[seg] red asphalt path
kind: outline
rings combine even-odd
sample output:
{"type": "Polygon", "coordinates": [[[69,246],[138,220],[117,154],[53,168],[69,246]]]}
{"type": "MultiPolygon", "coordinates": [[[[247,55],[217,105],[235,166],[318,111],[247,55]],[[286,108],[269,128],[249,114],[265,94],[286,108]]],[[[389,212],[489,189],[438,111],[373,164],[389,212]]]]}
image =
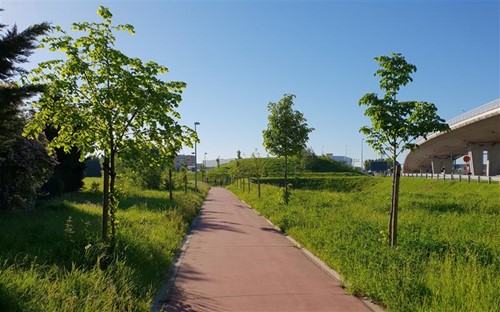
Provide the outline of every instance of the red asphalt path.
{"type": "Polygon", "coordinates": [[[304,255],[302,251],[295,246],[261,217],[230,192],[222,188],[212,188],[203,205],[199,221],[193,230],[186,253],[182,256],[181,262],[168,304],[164,307],[164,311],[332,311],[372,311],[362,301],[355,297],[347,295],[337,282],[304,255]]]}

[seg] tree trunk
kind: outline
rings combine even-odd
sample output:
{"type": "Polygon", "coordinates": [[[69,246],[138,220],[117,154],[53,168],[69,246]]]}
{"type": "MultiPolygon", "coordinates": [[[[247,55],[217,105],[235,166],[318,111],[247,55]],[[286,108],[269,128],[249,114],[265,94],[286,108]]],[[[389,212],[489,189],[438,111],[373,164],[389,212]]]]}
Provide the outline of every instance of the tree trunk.
{"type": "Polygon", "coordinates": [[[102,223],[102,240],[106,242],[108,238],[108,231],[109,199],[109,177],[110,179],[109,170],[109,158],[105,155],[103,162],[103,169],[104,173],[103,180],[103,200],[102,223]]]}
{"type": "Polygon", "coordinates": [[[261,189],[260,180],[260,176],[258,179],[258,198],[262,197],[261,196],[261,189]]]}
{"type": "Polygon", "coordinates": [[[397,246],[397,224],[398,214],[399,192],[399,186],[401,170],[401,165],[394,165],[394,183],[392,199],[391,225],[390,237],[391,239],[391,246],[397,246]]]}
{"type": "Polygon", "coordinates": [[[251,179],[252,178],[248,177],[248,192],[250,192],[250,189],[251,179]]]}
{"type": "Polygon", "coordinates": [[[395,188],[395,176],[396,170],[394,166],[393,165],[392,174],[392,190],[391,201],[390,216],[388,229],[388,233],[389,241],[391,244],[392,246],[392,230],[393,214],[394,208],[395,188]]]}
{"type": "Polygon", "coordinates": [[[285,154],[285,174],[284,178],[285,190],[285,194],[288,194],[288,158],[285,154]]]}
{"type": "Polygon", "coordinates": [[[184,175],[184,179],[185,193],[189,192],[188,191],[188,181],[186,173],[184,175]]]}
{"type": "Polygon", "coordinates": [[[169,178],[169,198],[172,203],[173,200],[173,193],[172,176],[172,169],[170,166],[168,170],[169,178]]]}
{"type": "Polygon", "coordinates": [[[116,177],[115,164],[115,152],[111,150],[110,163],[110,195],[109,199],[111,210],[110,208],[111,234],[111,250],[114,250],[116,239],[116,218],[117,202],[115,186],[116,177]]]}

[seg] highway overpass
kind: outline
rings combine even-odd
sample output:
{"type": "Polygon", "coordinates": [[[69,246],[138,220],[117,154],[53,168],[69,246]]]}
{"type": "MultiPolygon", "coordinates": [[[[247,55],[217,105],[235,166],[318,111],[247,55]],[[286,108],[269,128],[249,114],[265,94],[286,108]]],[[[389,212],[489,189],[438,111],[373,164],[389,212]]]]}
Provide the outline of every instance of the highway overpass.
{"type": "Polygon", "coordinates": [[[453,164],[455,160],[466,155],[470,156],[470,171],[472,175],[482,175],[491,176],[500,175],[500,99],[497,99],[454,118],[447,122],[451,128],[450,132],[440,132],[429,134],[427,140],[422,138],[418,139],[416,143],[419,147],[408,154],[405,160],[403,168],[405,173],[420,172],[438,173],[443,172],[452,174],[453,164]]]}

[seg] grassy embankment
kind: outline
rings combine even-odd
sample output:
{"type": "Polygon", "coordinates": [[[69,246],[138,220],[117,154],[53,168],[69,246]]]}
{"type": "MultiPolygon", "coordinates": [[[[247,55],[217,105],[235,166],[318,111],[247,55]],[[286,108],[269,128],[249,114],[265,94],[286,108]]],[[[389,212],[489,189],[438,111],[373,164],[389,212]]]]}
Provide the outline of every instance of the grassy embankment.
{"type": "Polygon", "coordinates": [[[191,191],[186,194],[179,192],[174,192],[174,202],[170,202],[168,192],[136,189],[132,187],[123,187],[118,214],[117,247],[113,257],[107,257],[99,238],[101,217],[101,192],[90,192],[90,183],[101,180],[86,178],[86,186],[83,191],[41,203],[34,212],[10,212],[0,214],[0,311],[149,311],[152,298],[165,278],[188,225],[197,214],[207,190],[203,184],[198,185],[202,192],[197,194],[191,191]]]}
{"type": "MultiPolygon", "coordinates": [[[[287,206],[278,205],[278,187],[267,185],[262,187],[262,198],[257,198],[255,186],[249,193],[234,185],[228,187],[253,207],[343,275],[343,282],[349,292],[367,296],[384,305],[391,311],[498,311],[500,304],[500,187],[495,185],[402,178],[399,217],[398,248],[390,248],[385,241],[390,201],[391,179],[372,177],[340,177],[336,188],[333,176],[322,185],[328,190],[293,190],[291,203],[287,206]]],[[[318,181],[312,183],[313,188],[318,188],[318,181]]]]}

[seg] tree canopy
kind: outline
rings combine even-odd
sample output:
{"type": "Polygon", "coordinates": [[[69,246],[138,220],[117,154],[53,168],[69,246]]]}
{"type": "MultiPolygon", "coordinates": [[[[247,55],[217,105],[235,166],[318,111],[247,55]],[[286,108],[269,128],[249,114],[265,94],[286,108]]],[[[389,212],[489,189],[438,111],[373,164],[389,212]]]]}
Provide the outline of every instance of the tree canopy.
{"type": "Polygon", "coordinates": [[[283,202],[288,203],[289,194],[287,182],[288,166],[288,157],[299,155],[306,148],[306,144],[309,138],[309,134],[315,128],[309,128],[306,119],[302,113],[293,109],[295,95],[291,94],[285,94],[281,100],[277,103],[270,102],[268,105],[269,114],[268,119],[268,125],[267,129],[263,131],[264,147],[271,155],[282,156],[285,158],[285,191],[283,195],[283,202]]]}
{"type": "MultiPolygon", "coordinates": [[[[153,166],[168,161],[172,161],[175,154],[184,145],[192,146],[193,140],[197,140],[196,134],[189,128],[179,124],[180,115],[176,110],[181,101],[182,92],[186,85],[184,82],[164,81],[159,77],[168,73],[167,68],[152,61],[144,62],[138,58],[129,57],[115,47],[116,40],[115,32],[126,31],[134,35],[134,26],[127,24],[115,26],[112,22],[112,15],[109,9],[99,6],[98,15],[102,18],[102,22],[84,22],[72,24],[72,30],[79,33],[74,38],[59,26],[53,28],[54,34],[43,39],[42,43],[52,51],[58,51],[66,54],[66,59],[56,59],[41,63],[24,81],[46,85],[45,94],[33,104],[36,111],[35,117],[25,126],[25,134],[31,137],[35,137],[48,126],[54,127],[59,133],[48,146],[52,149],[60,147],[67,151],[75,146],[81,151],[82,159],[87,155],[103,155],[104,176],[103,225],[103,237],[107,238],[107,226],[108,204],[114,207],[115,158],[119,156],[124,157],[133,157],[147,166],[153,166]]],[[[112,207],[110,218],[114,219],[112,207]]]]}
{"type": "Polygon", "coordinates": [[[398,101],[397,95],[400,88],[412,81],[411,74],[417,71],[416,66],[408,63],[400,53],[392,53],[391,56],[381,56],[375,58],[381,67],[374,75],[380,77],[380,89],[386,93],[380,99],[376,93],[367,93],[359,100],[359,105],[368,107],[364,114],[372,121],[372,126],[363,126],[359,131],[367,136],[366,142],[379,153],[384,154],[395,161],[398,156],[406,150],[411,150],[416,147],[414,140],[422,135],[425,139],[427,134],[437,131],[446,131],[450,128],[437,114],[437,107],[432,103],[421,101],[398,101]]]}
{"type": "Polygon", "coordinates": [[[281,100],[277,103],[270,102],[268,105],[269,114],[268,119],[268,125],[267,129],[263,131],[264,145],[265,149],[271,154],[277,156],[294,156],[299,154],[306,148],[306,144],[309,138],[309,134],[315,128],[309,128],[306,119],[302,113],[293,109],[295,95],[291,94],[285,94],[281,100]]]}

